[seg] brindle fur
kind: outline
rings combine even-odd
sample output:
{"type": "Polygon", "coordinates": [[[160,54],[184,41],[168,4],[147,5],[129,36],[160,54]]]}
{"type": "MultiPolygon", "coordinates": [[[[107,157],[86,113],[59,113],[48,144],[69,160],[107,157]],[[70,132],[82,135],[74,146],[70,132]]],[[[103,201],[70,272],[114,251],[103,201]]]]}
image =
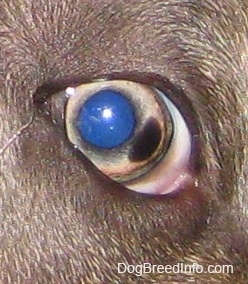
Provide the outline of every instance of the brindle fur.
{"type": "Polygon", "coordinates": [[[0,5],[0,176],[0,238],[1,254],[0,283],[205,283],[247,283],[248,259],[248,222],[247,166],[246,151],[247,141],[248,40],[248,5],[246,0],[145,0],[141,1],[105,0],[1,0],[0,5]],[[96,170],[87,160],[72,149],[57,126],[53,125],[43,113],[38,112],[33,99],[39,87],[49,83],[69,82],[75,78],[81,83],[103,75],[120,74],[119,79],[130,72],[155,74],[168,79],[178,87],[182,89],[195,110],[199,131],[199,161],[196,178],[198,183],[196,188],[188,188],[171,197],[153,198],[136,194],[111,181],[96,170]],[[137,264],[148,262],[155,264],[198,263],[202,265],[213,264],[234,264],[234,274],[152,274],[139,277],[129,274],[117,274],[116,266],[118,262],[137,264]]]}

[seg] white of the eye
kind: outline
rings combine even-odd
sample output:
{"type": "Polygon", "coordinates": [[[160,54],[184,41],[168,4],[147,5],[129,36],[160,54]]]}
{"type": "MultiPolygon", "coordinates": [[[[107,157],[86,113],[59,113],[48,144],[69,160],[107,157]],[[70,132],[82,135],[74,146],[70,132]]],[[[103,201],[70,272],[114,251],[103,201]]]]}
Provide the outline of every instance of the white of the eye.
{"type": "Polygon", "coordinates": [[[164,159],[159,162],[150,172],[137,180],[130,183],[126,185],[126,187],[133,190],[141,193],[154,194],[167,194],[172,192],[178,189],[181,184],[192,178],[189,172],[188,168],[191,151],[191,135],[189,130],[184,119],[179,111],[175,105],[160,91],[156,89],[156,90],[166,105],[170,113],[172,120],[174,133],[169,150],[166,154],[164,159]]]}

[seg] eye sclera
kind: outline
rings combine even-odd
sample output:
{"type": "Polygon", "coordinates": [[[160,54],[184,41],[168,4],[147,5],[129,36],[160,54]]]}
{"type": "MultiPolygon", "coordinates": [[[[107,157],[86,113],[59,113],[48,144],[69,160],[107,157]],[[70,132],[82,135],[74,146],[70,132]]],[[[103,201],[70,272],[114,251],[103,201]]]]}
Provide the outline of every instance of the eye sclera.
{"type": "Polygon", "coordinates": [[[164,95],[161,91],[157,90],[158,94],[163,98],[164,102],[170,110],[170,115],[171,113],[173,123],[174,131],[173,137],[169,148],[165,158],[155,165],[153,169],[145,175],[139,177],[138,181],[134,180],[126,183],[125,186],[135,191],[142,193],[159,195],[168,194],[178,190],[181,186],[187,182],[193,182],[193,179],[189,171],[189,163],[191,152],[191,145],[192,141],[191,134],[187,126],[185,121],[180,113],[173,103],[167,98],[164,95]],[[182,148],[180,145],[182,141],[182,136],[184,144],[182,148]]]}
{"type": "Polygon", "coordinates": [[[94,82],[82,85],[76,88],[66,88],[66,95],[68,99],[66,106],[65,118],[66,124],[66,130],[68,138],[93,164],[104,173],[116,181],[124,183],[137,178],[152,168],[163,156],[169,145],[172,134],[172,128],[170,114],[166,111],[166,107],[161,98],[159,98],[153,89],[145,85],[129,81],[119,80],[107,81],[94,82]],[[146,159],[134,162],[130,161],[130,150],[133,140],[129,140],[120,147],[110,150],[104,150],[97,148],[82,140],[76,128],[75,122],[81,106],[93,95],[98,92],[108,88],[123,93],[136,107],[137,126],[133,137],[136,137],[144,128],[144,123],[150,120],[151,123],[156,124],[160,137],[156,150],[146,159]]]}

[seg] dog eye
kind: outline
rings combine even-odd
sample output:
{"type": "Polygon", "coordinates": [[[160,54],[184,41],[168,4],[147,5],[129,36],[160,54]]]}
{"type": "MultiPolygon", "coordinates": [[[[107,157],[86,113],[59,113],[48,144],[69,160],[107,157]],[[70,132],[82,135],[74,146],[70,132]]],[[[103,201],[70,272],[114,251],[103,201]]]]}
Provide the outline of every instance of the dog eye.
{"type": "Polygon", "coordinates": [[[178,189],[183,181],[189,177],[187,169],[191,152],[191,134],[183,117],[173,102],[167,98],[165,93],[156,88],[143,84],[122,80],[116,80],[108,81],[100,80],[73,88],[69,88],[53,97],[56,105],[62,101],[64,108],[63,118],[67,137],[72,144],[80,151],[102,172],[110,178],[130,189],[141,193],[152,194],[168,194],[178,189]],[[63,98],[61,101],[61,93],[63,98]]]}

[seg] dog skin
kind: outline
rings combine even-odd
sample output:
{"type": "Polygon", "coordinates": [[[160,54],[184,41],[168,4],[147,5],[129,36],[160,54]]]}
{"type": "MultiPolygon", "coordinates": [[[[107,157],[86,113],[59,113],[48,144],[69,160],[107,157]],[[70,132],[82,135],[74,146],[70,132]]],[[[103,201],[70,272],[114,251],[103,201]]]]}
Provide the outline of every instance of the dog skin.
{"type": "Polygon", "coordinates": [[[179,0],[155,1],[37,0],[1,0],[0,5],[0,218],[1,256],[0,283],[215,283],[247,283],[248,259],[248,201],[246,177],[248,171],[246,153],[248,137],[247,133],[248,45],[248,6],[245,0],[179,0]],[[189,185],[170,196],[148,196],[136,193],[113,181],[101,173],[81,154],[72,147],[65,137],[63,129],[49,120],[49,116],[35,103],[41,95],[37,90],[45,86],[47,92],[89,82],[95,78],[106,77],[139,81],[141,75],[143,83],[159,82],[168,81],[182,91],[178,99],[182,106],[189,102],[196,130],[194,185],[189,185]],[[139,277],[129,273],[117,274],[117,262],[129,264],[151,263],[165,265],[178,263],[208,265],[233,265],[234,273],[157,273],[143,274],[139,277]]]}

